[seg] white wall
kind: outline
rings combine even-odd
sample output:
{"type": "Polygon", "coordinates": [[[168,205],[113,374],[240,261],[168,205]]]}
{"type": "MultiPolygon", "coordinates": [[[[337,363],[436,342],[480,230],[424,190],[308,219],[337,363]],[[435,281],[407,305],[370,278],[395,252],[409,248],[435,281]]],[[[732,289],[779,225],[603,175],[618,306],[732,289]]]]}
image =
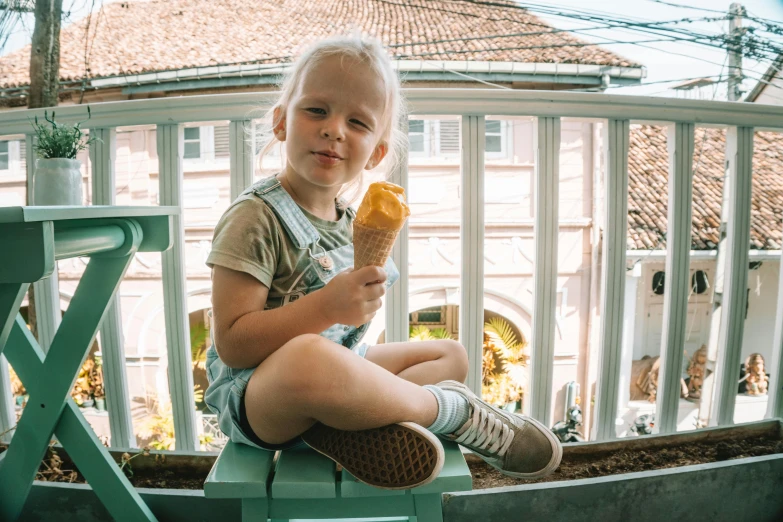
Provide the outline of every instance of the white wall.
{"type": "Polygon", "coordinates": [[[764,261],[760,269],[750,271],[748,275],[749,299],[749,310],[744,330],[742,353],[742,363],[748,355],[755,352],[761,353],[768,366],[772,361],[772,348],[777,301],[779,274],[779,261],[764,261]]]}

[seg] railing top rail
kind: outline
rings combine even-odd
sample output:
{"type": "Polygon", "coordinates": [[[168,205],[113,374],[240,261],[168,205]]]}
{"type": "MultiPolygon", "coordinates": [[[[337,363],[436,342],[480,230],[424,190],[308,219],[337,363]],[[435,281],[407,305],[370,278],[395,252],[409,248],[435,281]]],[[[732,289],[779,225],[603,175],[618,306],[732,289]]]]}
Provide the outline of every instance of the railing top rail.
{"type": "MultiPolygon", "coordinates": [[[[783,107],[749,103],[691,100],[592,93],[487,89],[406,89],[405,94],[413,114],[452,115],[549,116],[581,118],[626,119],[649,122],[691,122],[704,125],[737,125],[773,130],[783,129],[783,107]]],[[[276,97],[276,92],[259,93],[218,94],[97,103],[91,104],[92,118],[83,124],[84,128],[94,128],[152,124],[163,124],[223,120],[237,120],[261,117],[276,97]]],[[[31,131],[30,121],[37,115],[42,118],[45,109],[14,109],[0,112],[0,135],[24,134],[31,131]]],[[[86,108],[79,105],[54,107],[58,121],[69,122],[86,120],[86,108]]]]}

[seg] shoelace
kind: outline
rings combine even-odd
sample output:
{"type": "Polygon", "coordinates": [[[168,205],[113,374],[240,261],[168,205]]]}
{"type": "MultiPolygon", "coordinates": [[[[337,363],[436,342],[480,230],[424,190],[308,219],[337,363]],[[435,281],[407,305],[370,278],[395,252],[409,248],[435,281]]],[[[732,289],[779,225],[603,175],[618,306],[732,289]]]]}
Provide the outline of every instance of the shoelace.
{"type": "Polygon", "coordinates": [[[514,438],[514,431],[489,409],[474,403],[472,417],[467,424],[467,428],[454,440],[459,444],[474,447],[499,456],[504,456],[514,438]]]}

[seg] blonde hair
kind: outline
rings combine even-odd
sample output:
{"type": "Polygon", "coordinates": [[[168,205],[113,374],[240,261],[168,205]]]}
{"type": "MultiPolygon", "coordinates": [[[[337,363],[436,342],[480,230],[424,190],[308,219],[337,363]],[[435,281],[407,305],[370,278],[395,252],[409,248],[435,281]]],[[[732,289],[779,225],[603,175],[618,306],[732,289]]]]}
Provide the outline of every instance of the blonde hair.
{"type": "MultiPolygon", "coordinates": [[[[407,142],[407,135],[402,125],[407,118],[407,108],[403,97],[399,78],[385,49],[378,39],[356,35],[333,37],[316,42],[305,49],[283,76],[279,85],[280,95],[278,99],[266,112],[261,129],[261,140],[268,140],[259,153],[258,166],[262,165],[263,159],[278,142],[274,136],[273,130],[280,120],[274,118],[274,111],[279,108],[282,117],[309,67],[322,59],[333,56],[348,57],[368,65],[383,79],[387,94],[383,117],[381,140],[387,144],[388,150],[383,162],[385,176],[389,175],[398,165],[407,142]]],[[[342,188],[339,194],[350,202],[357,198],[362,187],[363,172],[356,179],[342,188]],[[344,196],[351,188],[355,189],[348,197],[344,196]]]]}

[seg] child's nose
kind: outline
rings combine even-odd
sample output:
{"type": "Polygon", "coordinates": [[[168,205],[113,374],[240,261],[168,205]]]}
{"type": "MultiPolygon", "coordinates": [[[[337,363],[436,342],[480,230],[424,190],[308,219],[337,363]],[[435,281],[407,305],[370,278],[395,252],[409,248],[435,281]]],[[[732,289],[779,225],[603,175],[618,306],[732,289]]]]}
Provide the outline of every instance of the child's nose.
{"type": "Polygon", "coordinates": [[[322,137],[337,141],[343,141],[345,137],[344,126],[339,118],[328,118],[324,123],[321,133],[322,137]]]}

